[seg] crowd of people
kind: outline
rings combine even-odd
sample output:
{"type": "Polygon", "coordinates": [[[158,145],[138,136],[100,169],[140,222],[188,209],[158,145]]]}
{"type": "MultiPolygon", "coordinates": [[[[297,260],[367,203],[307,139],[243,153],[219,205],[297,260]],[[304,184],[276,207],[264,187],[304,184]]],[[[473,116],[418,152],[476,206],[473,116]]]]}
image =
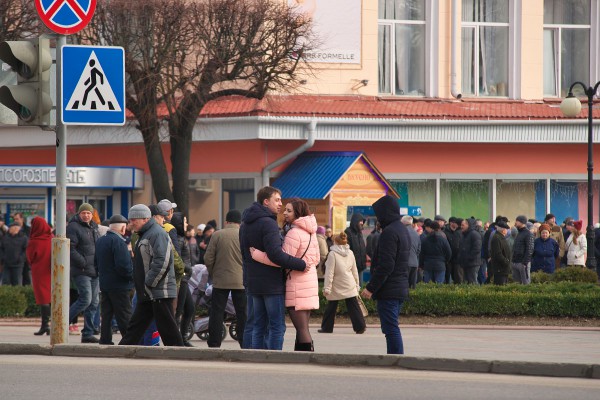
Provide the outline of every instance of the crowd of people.
{"type": "MultiPolygon", "coordinates": [[[[361,298],[376,300],[381,329],[385,335],[388,354],[403,354],[404,350],[397,319],[410,290],[419,282],[506,285],[510,274],[515,282],[529,285],[533,271],[553,272],[562,265],[584,267],[588,245],[582,233],[582,222],[569,218],[559,227],[553,214],[548,214],[542,223],[517,215],[512,226],[508,218],[499,215],[491,225],[478,219],[436,216],[433,220],[401,215],[397,200],[385,195],[372,205],[378,222],[365,240],[363,233],[365,218],[360,214],[352,214],[348,228],[336,234],[329,226],[319,226],[306,201],[295,197],[283,204],[279,189],[267,186],[259,190],[256,201],[244,211],[229,210],[222,230],[214,220],[194,227],[169,199],[151,205],[135,204],[126,217],[118,214],[101,223],[92,205],[84,202],[67,224],[67,236],[70,240],[71,302],[69,312],[70,334],[80,335],[83,343],[113,344],[113,332],[121,332],[121,345],[156,345],[160,341],[167,346],[192,346],[186,338],[196,311],[188,283],[194,265],[205,264],[212,287],[207,347],[220,347],[226,303],[231,297],[236,313],[240,348],[282,350],[286,327],[286,311],[296,331],[294,351],[314,351],[314,342],[309,327],[311,310],[319,309],[319,280],[323,280],[323,293],[327,301],[318,333],[333,333],[338,302],[344,300],[355,333],[362,334],[366,328],[361,298]],[[370,278],[362,290],[364,272],[370,264],[370,278]],[[79,332],[77,319],[83,313],[83,329],[79,332]],[[278,226],[277,217],[283,213],[283,226],[278,226]]],[[[34,217],[29,228],[17,213],[7,229],[0,219],[0,262],[3,284],[22,285],[30,271],[36,302],[41,308],[41,325],[36,335],[49,334],[50,314],[51,228],[42,217],[34,217]]]]}

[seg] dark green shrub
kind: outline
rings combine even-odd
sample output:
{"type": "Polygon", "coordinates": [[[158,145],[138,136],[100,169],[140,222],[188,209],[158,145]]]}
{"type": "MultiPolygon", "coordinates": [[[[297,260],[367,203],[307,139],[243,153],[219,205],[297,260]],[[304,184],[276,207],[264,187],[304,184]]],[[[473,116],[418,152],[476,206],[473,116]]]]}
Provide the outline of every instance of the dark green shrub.
{"type": "Polygon", "coordinates": [[[27,302],[27,298],[22,289],[22,287],[17,287],[2,285],[4,286],[0,286],[0,316],[4,317],[8,316],[12,317],[17,316],[24,316],[28,305],[27,302]]]}
{"type": "Polygon", "coordinates": [[[534,284],[547,283],[552,281],[552,275],[546,273],[542,271],[537,271],[532,273],[531,274],[531,283],[534,284]]]}
{"type": "Polygon", "coordinates": [[[589,269],[573,266],[572,267],[562,268],[556,270],[553,276],[553,282],[561,282],[565,281],[574,282],[581,282],[594,283],[598,282],[598,276],[596,272],[589,269]]]}

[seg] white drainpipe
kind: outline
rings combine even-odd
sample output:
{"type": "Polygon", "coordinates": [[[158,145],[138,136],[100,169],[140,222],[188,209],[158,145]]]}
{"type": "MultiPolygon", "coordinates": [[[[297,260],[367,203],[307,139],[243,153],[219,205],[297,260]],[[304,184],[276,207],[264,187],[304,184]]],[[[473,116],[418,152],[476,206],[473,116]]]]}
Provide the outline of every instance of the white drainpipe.
{"type": "Polygon", "coordinates": [[[460,26],[460,17],[458,13],[458,4],[459,0],[452,0],[451,13],[451,20],[452,18],[451,27],[451,95],[457,99],[461,99],[462,96],[458,89],[457,79],[458,61],[458,56],[457,43],[460,36],[459,32],[460,26]]]}
{"type": "Polygon", "coordinates": [[[306,142],[291,152],[264,167],[262,171],[262,176],[263,186],[268,186],[270,182],[270,171],[275,168],[300,154],[314,146],[316,133],[316,129],[317,123],[315,119],[314,119],[309,122],[307,126],[308,132],[308,137],[306,142]]]}

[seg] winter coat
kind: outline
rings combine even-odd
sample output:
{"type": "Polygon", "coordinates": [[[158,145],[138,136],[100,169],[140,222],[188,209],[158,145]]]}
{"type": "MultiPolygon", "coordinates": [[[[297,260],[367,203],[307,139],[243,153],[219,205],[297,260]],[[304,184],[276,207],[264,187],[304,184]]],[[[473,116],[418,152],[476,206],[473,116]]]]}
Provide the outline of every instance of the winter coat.
{"type": "Polygon", "coordinates": [[[103,292],[127,291],[133,289],[133,265],[129,251],[124,237],[110,229],[104,236],[100,237],[96,243],[95,261],[98,271],[100,290],[103,292]]]}
{"type": "Polygon", "coordinates": [[[36,304],[47,304],[51,303],[51,268],[52,232],[51,228],[43,218],[39,217],[35,217],[32,221],[30,236],[26,251],[27,260],[31,267],[32,283],[36,304]]]}
{"type": "Polygon", "coordinates": [[[534,238],[533,234],[525,227],[521,227],[523,228],[518,228],[518,233],[514,241],[512,252],[512,263],[528,264],[531,260],[532,254],[533,254],[534,238]]]}
{"type": "Polygon", "coordinates": [[[409,268],[418,268],[419,264],[419,259],[421,251],[421,239],[419,235],[411,226],[406,226],[411,240],[411,248],[409,258],[409,263],[408,261],[409,268]]]}
{"type": "MultiPolygon", "coordinates": [[[[319,263],[320,257],[320,252],[318,242],[316,237],[317,223],[313,214],[309,216],[301,217],[293,221],[291,228],[287,233],[284,240],[283,247],[284,252],[298,258],[302,258],[306,263],[306,267],[304,271],[291,270],[286,278],[285,307],[293,307],[297,310],[310,310],[319,308],[318,285],[318,281],[316,269],[319,263]]],[[[268,260],[267,253],[260,251],[255,251],[251,256],[256,260],[264,264],[277,266],[268,260]]]]}
{"type": "Polygon", "coordinates": [[[172,216],[171,220],[171,224],[175,229],[170,231],[169,234],[172,239],[173,245],[177,254],[180,256],[183,262],[184,270],[184,274],[181,280],[182,283],[187,283],[192,273],[191,255],[189,247],[185,238],[185,233],[183,221],[183,214],[179,212],[175,212],[172,216]],[[174,240],[171,232],[175,232],[174,240]]]}
{"type": "Polygon", "coordinates": [[[192,266],[193,266],[199,263],[199,259],[200,255],[198,244],[195,237],[186,237],[186,243],[189,249],[190,253],[190,261],[192,266]]]}
{"type": "Polygon", "coordinates": [[[468,219],[467,221],[469,225],[468,229],[464,232],[462,232],[462,239],[460,243],[458,261],[462,268],[464,269],[480,267],[482,263],[481,255],[482,251],[482,238],[480,233],[476,229],[476,223],[474,219],[468,219]]]}
{"type": "Polygon", "coordinates": [[[365,220],[362,214],[357,213],[352,215],[350,225],[345,231],[348,239],[348,243],[355,256],[357,267],[359,273],[366,269],[366,244],[361,230],[359,224],[360,222],[365,220]]]}
{"type": "Polygon", "coordinates": [[[134,280],[138,301],[149,301],[167,298],[175,298],[177,294],[177,289],[175,277],[173,255],[173,246],[168,234],[154,219],[150,219],[146,224],[144,224],[138,233],[139,237],[136,243],[134,251],[134,280]]]}
{"type": "Polygon", "coordinates": [[[445,271],[446,265],[451,260],[452,252],[449,243],[445,235],[440,232],[432,232],[424,237],[421,244],[421,264],[424,270],[433,271],[445,271]]]}
{"type": "Polygon", "coordinates": [[[572,233],[568,238],[565,245],[567,256],[567,265],[574,265],[585,266],[586,262],[587,248],[587,241],[585,235],[580,235],[577,239],[577,244],[575,244],[573,240],[574,238],[572,233]]]}
{"type": "Polygon", "coordinates": [[[372,206],[382,229],[377,249],[374,256],[375,262],[375,267],[371,269],[371,278],[366,287],[372,294],[373,299],[408,299],[408,283],[409,263],[411,241],[407,227],[401,223],[399,205],[396,199],[387,195],[374,202],[372,206]]]}
{"type": "Polygon", "coordinates": [[[85,223],[81,220],[79,214],[75,214],[71,219],[66,229],[66,234],[70,241],[70,273],[72,277],[82,275],[93,277],[97,277],[97,270],[94,264],[95,244],[100,235],[99,234],[98,227],[96,223],[92,221],[85,223]]]}
{"type": "Polygon", "coordinates": [[[511,273],[512,269],[511,260],[511,253],[509,245],[505,237],[499,231],[495,231],[494,235],[492,236],[491,243],[490,255],[494,272],[494,276],[504,275],[507,276],[511,273]]]}
{"type": "Polygon", "coordinates": [[[365,251],[367,255],[371,261],[371,267],[373,264],[373,260],[375,251],[377,248],[379,239],[381,232],[374,229],[368,236],[366,240],[366,244],[365,251]]]}
{"type": "Polygon", "coordinates": [[[341,300],[358,296],[359,281],[355,258],[348,245],[333,245],[325,263],[326,269],[324,279],[323,293],[328,301],[341,300]]]}
{"type": "Polygon", "coordinates": [[[320,260],[319,264],[317,268],[317,274],[319,279],[322,279],[324,276],[325,268],[325,264],[329,251],[329,247],[327,244],[326,238],[324,234],[317,234],[317,240],[319,245],[320,255],[320,260]]]}
{"type": "Polygon", "coordinates": [[[26,261],[26,250],[28,243],[28,238],[20,230],[15,236],[8,233],[3,237],[0,243],[0,264],[4,265],[5,268],[18,268],[23,267],[26,261]]]}
{"type": "Polygon", "coordinates": [[[556,260],[560,253],[560,248],[557,242],[552,237],[545,240],[540,237],[534,240],[534,246],[531,269],[531,273],[540,270],[547,273],[554,273],[555,270],[556,260]]]}
{"type": "Polygon", "coordinates": [[[449,225],[446,225],[443,231],[447,239],[451,249],[452,253],[450,262],[454,264],[459,263],[459,252],[461,244],[463,237],[463,235],[460,229],[452,230],[449,225]]]}
{"type": "Polygon", "coordinates": [[[304,270],[307,264],[302,260],[291,256],[282,250],[283,240],[276,221],[276,216],[267,207],[255,202],[244,211],[242,217],[242,224],[240,228],[240,245],[242,253],[243,267],[243,283],[250,295],[282,295],[285,291],[283,273],[281,269],[266,265],[252,259],[250,252],[250,247],[266,252],[269,259],[274,263],[286,269],[304,270]]]}
{"type": "Polygon", "coordinates": [[[240,245],[239,224],[226,224],[224,228],[214,233],[205,253],[204,259],[209,275],[212,279],[213,287],[221,289],[244,289],[243,280],[242,255],[240,245]]]}

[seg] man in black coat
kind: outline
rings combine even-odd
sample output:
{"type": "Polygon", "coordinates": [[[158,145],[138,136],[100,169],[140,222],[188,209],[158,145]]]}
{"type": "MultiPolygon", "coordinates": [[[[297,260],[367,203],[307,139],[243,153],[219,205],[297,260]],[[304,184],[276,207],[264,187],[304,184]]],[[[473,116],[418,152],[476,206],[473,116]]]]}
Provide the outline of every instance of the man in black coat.
{"type": "Polygon", "coordinates": [[[469,284],[476,284],[479,270],[481,266],[482,240],[481,234],[477,230],[476,220],[471,218],[461,221],[461,229],[463,237],[460,245],[459,256],[458,258],[460,265],[464,272],[465,281],[469,284]]]}
{"type": "Polygon", "coordinates": [[[527,218],[523,215],[518,215],[515,221],[515,226],[518,231],[517,235],[515,238],[512,251],[512,275],[514,281],[523,284],[530,284],[530,264],[533,252],[534,242],[535,239],[532,233],[527,228],[527,218]]]}
{"type": "Polygon", "coordinates": [[[244,348],[278,350],[282,349],[285,330],[285,285],[282,269],[305,270],[306,266],[305,262],[301,259],[290,256],[282,250],[283,239],[276,220],[282,206],[281,193],[278,189],[266,185],[257,194],[257,201],[243,212],[240,230],[240,243],[242,254],[243,282],[248,297],[247,302],[248,309],[244,337],[242,341],[244,348]],[[250,247],[266,252],[270,260],[281,267],[281,269],[266,265],[252,259],[250,247]]]}
{"type": "Polygon", "coordinates": [[[493,270],[493,280],[495,285],[506,285],[508,281],[508,276],[511,270],[511,253],[509,245],[505,237],[507,232],[510,228],[507,222],[501,220],[496,223],[496,230],[491,240],[490,253],[491,263],[493,270]]]}
{"type": "Polygon", "coordinates": [[[28,242],[27,236],[21,231],[21,227],[14,222],[11,223],[8,231],[4,236],[0,237],[0,272],[3,266],[2,281],[3,285],[21,286],[23,283],[23,271],[26,260],[26,250],[28,242]]]}
{"type": "Polygon", "coordinates": [[[109,221],[109,231],[97,240],[95,254],[95,264],[98,268],[99,282],[101,293],[101,323],[100,344],[112,345],[112,318],[115,317],[121,335],[125,335],[132,312],[130,293],[133,288],[133,266],[130,253],[124,237],[128,221],[124,216],[117,214],[111,217],[109,221]]]}
{"type": "Polygon", "coordinates": [[[409,285],[408,281],[411,240],[406,226],[401,223],[399,205],[396,198],[386,195],[378,200],[372,205],[378,220],[382,228],[378,247],[375,253],[376,266],[372,269],[370,281],[361,294],[364,298],[377,300],[377,308],[383,334],[385,334],[388,354],[404,354],[402,337],[398,323],[399,316],[403,303],[408,297],[409,285]]]}
{"type": "Polygon", "coordinates": [[[356,213],[351,216],[350,226],[345,230],[350,248],[354,254],[359,277],[359,282],[362,286],[363,280],[363,272],[366,268],[367,255],[366,250],[366,245],[362,231],[364,225],[365,219],[363,215],[359,213],[356,213]]]}
{"type": "Polygon", "coordinates": [[[82,343],[99,343],[98,339],[93,336],[94,328],[93,319],[99,305],[99,285],[97,269],[94,263],[95,249],[96,242],[99,237],[98,226],[92,219],[93,208],[89,203],[84,203],[78,208],[78,213],[70,221],[66,229],[66,234],[70,241],[70,274],[77,287],[79,297],[69,308],[69,321],[84,311],[84,326],[81,339],[82,343]]]}
{"type": "Polygon", "coordinates": [[[461,222],[455,217],[450,217],[449,224],[444,227],[444,232],[449,243],[452,253],[451,258],[446,267],[445,279],[445,283],[449,284],[451,280],[456,284],[461,284],[463,280],[463,270],[460,266],[459,259],[459,251],[462,239],[462,234],[459,228],[461,222]]]}

